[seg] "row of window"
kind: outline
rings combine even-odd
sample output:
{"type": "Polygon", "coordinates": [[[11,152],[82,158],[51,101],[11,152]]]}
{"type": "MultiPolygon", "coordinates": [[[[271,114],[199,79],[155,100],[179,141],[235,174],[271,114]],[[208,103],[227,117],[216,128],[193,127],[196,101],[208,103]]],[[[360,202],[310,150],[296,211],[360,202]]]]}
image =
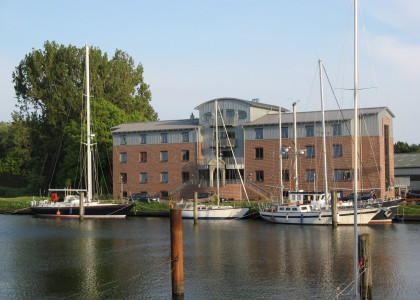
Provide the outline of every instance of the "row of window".
{"type": "MultiPolygon", "coordinates": [[[[342,134],[342,124],[332,124],[333,137],[334,136],[341,136],[342,134]]],[[[305,137],[314,137],[315,135],[314,129],[314,125],[306,125],[305,128],[305,137]]],[[[263,139],[263,128],[255,128],[255,139],[263,139]]],[[[283,127],[282,126],[281,131],[282,138],[289,138],[288,133],[288,127],[283,127]]]]}
{"type": "MultiPolygon", "coordinates": [[[[139,183],[144,184],[146,184],[148,181],[148,173],[144,172],[146,173],[140,173],[139,182],[139,183]]],[[[168,183],[168,178],[169,180],[168,173],[169,172],[161,172],[160,175],[160,182],[163,183],[168,183]]],[[[188,172],[182,172],[182,182],[184,183],[189,181],[190,179],[190,173],[188,172]]],[[[120,183],[125,184],[126,184],[128,179],[127,177],[127,173],[120,173],[120,183]]]]}
{"type": "MultiPolygon", "coordinates": [[[[189,152],[189,150],[182,150],[181,155],[181,160],[184,161],[189,161],[190,157],[189,152]]],[[[167,162],[168,160],[168,151],[161,151],[160,154],[160,161],[163,162],[167,162]]],[[[147,162],[147,152],[140,152],[139,155],[139,162],[143,163],[147,162]]],[[[120,152],[120,163],[126,163],[127,161],[127,154],[126,152],[122,152],[121,154],[120,152]]]]}
{"type": "MultiPolygon", "coordinates": [[[[306,146],[306,150],[305,150],[307,159],[308,158],[314,158],[315,156],[315,146],[306,146]]],[[[342,157],[342,145],[333,145],[333,157],[342,157]]],[[[264,157],[264,153],[263,148],[255,148],[255,159],[263,159],[264,157]]],[[[282,158],[289,158],[289,152],[287,151],[283,151],[282,154],[282,158]]]]}
{"type": "MultiPolygon", "coordinates": [[[[334,181],[352,181],[353,179],[353,170],[347,169],[334,169],[334,181]]],[[[306,181],[309,182],[314,182],[315,180],[315,170],[306,170],[306,181]]],[[[256,181],[259,182],[263,182],[264,180],[264,171],[260,170],[254,172],[256,172],[256,181]]],[[[289,172],[289,170],[283,170],[282,173],[283,181],[288,182],[286,181],[290,181],[289,172]]]]}
{"type": "MultiPolygon", "coordinates": [[[[188,132],[182,132],[181,135],[181,141],[184,142],[190,142],[190,133],[188,132]]],[[[161,133],[161,137],[160,140],[161,144],[165,144],[168,143],[168,133],[161,133]]],[[[147,134],[140,134],[139,138],[140,140],[140,144],[147,144],[147,134]]],[[[120,145],[126,145],[127,143],[127,139],[126,135],[121,135],[120,138],[120,145]]]]}

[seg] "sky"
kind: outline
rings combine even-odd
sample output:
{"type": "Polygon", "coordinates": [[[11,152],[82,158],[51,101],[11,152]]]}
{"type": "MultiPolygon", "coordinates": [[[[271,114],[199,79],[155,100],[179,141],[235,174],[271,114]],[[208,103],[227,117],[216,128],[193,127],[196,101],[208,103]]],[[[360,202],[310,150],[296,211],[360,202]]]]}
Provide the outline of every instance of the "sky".
{"type": "MultiPolygon", "coordinates": [[[[86,43],[108,53],[109,58],[118,49],[127,52],[137,64],[144,66],[144,80],[150,87],[152,94],[152,104],[160,120],[187,119],[192,112],[197,116],[196,106],[214,98],[231,97],[248,100],[259,98],[259,102],[281,106],[291,111],[293,101],[298,101],[297,111],[321,110],[320,97],[318,59],[322,60],[331,84],[324,77],[325,109],[337,109],[337,101],[341,108],[353,108],[353,57],[353,0],[347,0],[257,0],[167,1],[159,0],[139,1],[75,0],[71,1],[53,0],[24,1],[20,0],[0,0],[0,121],[9,122],[16,103],[12,74],[15,68],[32,49],[43,49],[44,41],[54,41],[60,44],[81,47],[86,43]],[[331,91],[338,97],[336,102],[331,91]]],[[[420,144],[420,129],[412,125],[420,116],[420,0],[359,0],[359,7],[359,95],[359,107],[387,107],[395,114],[393,131],[394,141],[420,144]]]]}

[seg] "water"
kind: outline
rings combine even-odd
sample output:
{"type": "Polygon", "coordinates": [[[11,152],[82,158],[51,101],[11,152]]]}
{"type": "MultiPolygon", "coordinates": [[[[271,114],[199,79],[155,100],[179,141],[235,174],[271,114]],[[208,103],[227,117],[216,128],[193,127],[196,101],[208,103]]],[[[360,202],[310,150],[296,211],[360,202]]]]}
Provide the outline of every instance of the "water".
{"type": "MultiPolygon", "coordinates": [[[[77,220],[36,218],[32,216],[18,216],[0,215],[0,299],[171,299],[169,219],[132,217],[125,220],[86,220],[81,223],[77,220]]],[[[338,287],[343,288],[353,280],[353,227],[341,227],[334,231],[330,227],[288,226],[252,220],[246,221],[201,221],[195,228],[192,220],[183,220],[185,299],[334,299],[338,287]]],[[[358,232],[371,234],[373,255],[373,299],[418,299],[420,294],[419,276],[420,264],[420,224],[395,224],[382,226],[360,227],[358,232]]]]}

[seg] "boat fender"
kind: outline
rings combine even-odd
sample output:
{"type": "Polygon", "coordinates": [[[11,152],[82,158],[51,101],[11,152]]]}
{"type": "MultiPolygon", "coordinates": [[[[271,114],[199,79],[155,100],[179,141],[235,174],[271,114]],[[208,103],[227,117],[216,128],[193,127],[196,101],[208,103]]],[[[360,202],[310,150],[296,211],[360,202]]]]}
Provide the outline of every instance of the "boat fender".
{"type": "Polygon", "coordinates": [[[300,219],[301,225],[303,222],[303,218],[304,218],[303,214],[301,214],[300,219]]]}
{"type": "Polygon", "coordinates": [[[319,213],[319,217],[318,215],[319,220],[321,220],[321,213],[319,213]]]}
{"type": "Polygon", "coordinates": [[[56,212],[56,216],[57,214],[58,216],[62,214],[61,213],[59,210],[56,212]]]}
{"type": "Polygon", "coordinates": [[[286,221],[288,221],[288,214],[286,214],[286,221]]]}
{"type": "Polygon", "coordinates": [[[341,214],[337,213],[337,223],[341,222],[340,221],[340,215],[341,214]]]}

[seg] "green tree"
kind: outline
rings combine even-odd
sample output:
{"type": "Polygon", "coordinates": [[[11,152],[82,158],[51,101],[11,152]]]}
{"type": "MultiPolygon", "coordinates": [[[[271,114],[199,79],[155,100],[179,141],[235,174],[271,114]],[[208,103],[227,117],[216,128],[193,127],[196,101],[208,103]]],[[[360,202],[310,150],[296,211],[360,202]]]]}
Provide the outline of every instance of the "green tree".
{"type": "MultiPolygon", "coordinates": [[[[17,99],[17,110],[12,124],[23,135],[15,148],[26,160],[19,165],[26,168],[29,179],[34,189],[56,186],[63,187],[69,178],[73,184],[82,181],[78,154],[82,153],[80,143],[87,140],[82,134],[85,130],[85,111],[81,108],[85,101],[85,50],[70,45],[66,46],[47,41],[44,45],[44,49],[31,50],[14,70],[13,77],[17,99]]],[[[102,172],[106,178],[105,182],[111,183],[111,174],[110,165],[112,154],[112,140],[110,128],[124,122],[157,120],[157,114],[151,106],[151,93],[148,85],[144,81],[142,64],[135,66],[133,58],[121,50],[117,50],[111,59],[98,48],[92,47],[90,51],[90,86],[92,131],[96,136],[94,142],[98,145],[99,163],[102,167],[102,172]]]]}
{"type": "Polygon", "coordinates": [[[409,145],[407,142],[403,142],[399,141],[398,142],[394,144],[394,153],[407,153],[416,152],[420,152],[420,144],[413,144],[409,145]]]}

